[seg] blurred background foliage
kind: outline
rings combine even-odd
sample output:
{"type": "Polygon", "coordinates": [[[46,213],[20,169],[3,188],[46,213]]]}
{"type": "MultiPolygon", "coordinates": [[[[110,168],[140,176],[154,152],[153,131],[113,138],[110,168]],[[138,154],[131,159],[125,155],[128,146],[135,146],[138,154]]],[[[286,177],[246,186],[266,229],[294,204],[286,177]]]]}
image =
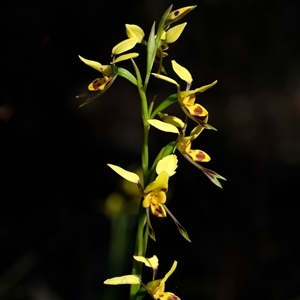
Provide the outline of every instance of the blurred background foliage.
{"type": "MultiPolygon", "coordinates": [[[[1,174],[0,188],[1,248],[0,299],[61,300],[127,299],[127,286],[111,293],[102,283],[107,277],[129,273],[135,232],[133,197],[105,163],[112,163],[134,170],[140,163],[139,155],[142,132],[139,101],[135,88],[120,77],[103,97],[80,109],[81,100],[76,98],[98,74],[79,60],[78,55],[106,64],[110,62],[110,49],[126,37],[124,23],[137,24],[148,34],[154,20],[158,20],[172,2],[164,0],[122,1],[101,1],[7,1],[1,8],[0,28],[1,36],[0,168],[1,174]],[[111,218],[104,201],[109,197],[117,197],[117,207],[125,208],[111,218]],[[115,243],[111,234],[114,230],[118,234],[115,243]]],[[[170,57],[189,69],[194,78],[194,88],[218,80],[217,86],[198,97],[198,101],[209,110],[211,123],[219,132],[204,131],[193,145],[209,153],[213,160],[205,165],[228,178],[223,190],[218,189],[199,171],[178,154],[179,166],[177,174],[170,180],[169,208],[188,231],[192,244],[182,239],[171,219],[152,220],[158,243],[149,242],[148,256],[156,254],[160,260],[159,276],[163,276],[176,258],[179,262],[177,270],[168,281],[167,288],[183,299],[223,300],[254,299],[300,299],[299,214],[297,204],[300,163],[300,84],[299,37],[300,25],[299,2],[290,0],[274,1],[197,0],[193,2],[173,1],[174,8],[197,4],[198,8],[185,18],[188,24],[181,37],[168,51],[170,57]]],[[[152,79],[149,96],[159,95],[157,101],[174,92],[174,86],[152,79]]],[[[151,130],[152,157],[175,136],[151,130]]],[[[173,73],[168,58],[164,64],[171,77],[173,73]]],[[[180,115],[179,107],[172,107],[168,112],[180,115]]],[[[144,62],[144,55],[135,60],[141,66],[144,62]]],[[[123,65],[131,70],[130,62],[123,65]]]]}

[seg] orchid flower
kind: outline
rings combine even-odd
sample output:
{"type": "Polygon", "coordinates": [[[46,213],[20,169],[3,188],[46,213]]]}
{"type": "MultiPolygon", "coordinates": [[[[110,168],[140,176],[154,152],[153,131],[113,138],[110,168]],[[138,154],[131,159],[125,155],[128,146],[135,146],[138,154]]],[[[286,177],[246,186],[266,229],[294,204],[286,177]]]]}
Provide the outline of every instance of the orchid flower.
{"type": "Polygon", "coordinates": [[[83,63],[84,62],[87,65],[102,73],[103,78],[98,78],[94,80],[89,84],[88,89],[90,91],[102,91],[106,88],[108,84],[114,77],[115,76],[111,65],[102,65],[101,63],[91,60],[86,59],[80,56],[79,57],[83,63]]]}
{"type": "MultiPolygon", "coordinates": [[[[189,136],[185,136],[185,128],[186,124],[180,119],[176,117],[165,114],[159,113],[160,118],[164,121],[162,121],[155,119],[149,119],[148,122],[151,125],[162,131],[167,132],[177,133],[178,135],[177,148],[186,159],[199,169],[215,184],[222,189],[222,186],[218,179],[226,180],[224,177],[209,169],[205,168],[197,163],[203,162],[207,162],[211,160],[208,154],[201,150],[195,150],[191,149],[192,141],[196,139],[205,127],[199,124],[192,130],[189,136]]],[[[208,114],[203,121],[207,124],[208,118],[208,114]]]]}
{"type": "Polygon", "coordinates": [[[194,90],[189,90],[191,86],[193,79],[190,73],[187,69],[180,65],[174,60],[172,60],[172,65],[173,69],[178,76],[187,83],[187,91],[181,91],[180,84],[173,79],[164,75],[153,73],[151,74],[158,78],[164,80],[177,86],[178,94],[178,100],[179,104],[183,111],[188,117],[207,129],[217,130],[215,128],[207,123],[198,117],[204,117],[208,116],[208,111],[201,105],[195,102],[197,94],[201,93],[210,88],[214,86],[217,82],[217,80],[210,84],[198,88],[194,90]]]}
{"type": "MultiPolygon", "coordinates": [[[[177,266],[177,261],[174,261],[173,265],[166,275],[162,279],[154,280],[156,276],[153,276],[153,280],[145,285],[138,276],[134,275],[126,275],[118,277],[111,278],[104,281],[104,284],[110,285],[131,284],[138,284],[142,285],[151,297],[156,300],[180,300],[180,298],[174,294],[170,292],[165,292],[165,283],[175,270],[177,266]]],[[[156,274],[158,266],[158,260],[155,255],[151,258],[146,258],[142,256],[134,256],[134,259],[145,264],[145,266],[153,268],[153,274],[157,275],[156,274]]]]}
{"type": "Polygon", "coordinates": [[[136,184],[144,198],[142,204],[142,205],[146,210],[146,215],[149,232],[150,237],[155,240],[155,234],[153,229],[151,225],[149,214],[149,208],[153,215],[157,217],[166,217],[167,213],[173,220],[182,236],[189,241],[190,240],[186,231],[182,225],[178,221],[165,205],[166,199],[167,199],[166,195],[168,188],[168,181],[170,176],[174,175],[177,167],[177,159],[176,155],[172,154],[165,157],[158,162],[156,169],[157,176],[155,180],[147,185],[147,186],[144,190],[141,184],[141,181],[138,175],[132,172],[130,172],[116,165],[108,164],[108,166],[112,169],[118,174],[125,179],[136,184]]]}

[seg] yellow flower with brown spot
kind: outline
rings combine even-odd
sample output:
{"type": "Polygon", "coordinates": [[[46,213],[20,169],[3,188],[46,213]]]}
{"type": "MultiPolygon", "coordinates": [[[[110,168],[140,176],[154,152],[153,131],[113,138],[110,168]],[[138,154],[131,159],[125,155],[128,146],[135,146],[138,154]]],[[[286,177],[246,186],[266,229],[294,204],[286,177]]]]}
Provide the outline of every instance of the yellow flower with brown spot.
{"type": "Polygon", "coordinates": [[[204,127],[203,128],[217,130],[212,126],[199,117],[204,117],[208,116],[208,111],[201,105],[195,102],[197,94],[201,93],[214,86],[217,82],[217,80],[210,84],[198,88],[194,90],[190,90],[193,79],[189,71],[174,60],[172,60],[172,65],[173,69],[178,76],[187,83],[187,91],[182,91],[179,83],[170,77],[155,73],[151,74],[158,78],[164,80],[177,86],[178,96],[178,101],[180,106],[185,114],[191,119],[204,127]]]}
{"type": "Polygon", "coordinates": [[[144,198],[142,202],[142,206],[146,209],[146,215],[149,232],[150,237],[155,240],[155,234],[150,221],[149,210],[151,210],[152,214],[157,217],[165,217],[168,215],[172,218],[182,236],[189,241],[190,240],[186,231],[182,225],[178,221],[165,205],[166,199],[167,199],[166,194],[168,190],[168,183],[169,177],[174,175],[177,167],[177,159],[176,155],[172,154],[165,157],[158,162],[156,169],[157,176],[155,180],[147,185],[147,186],[144,190],[141,184],[141,181],[138,175],[132,172],[130,172],[116,165],[108,164],[108,166],[112,169],[118,174],[125,179],[136,184],[144,198]]]}
{"type": "MultiPolygon", "coordinates": [[[[159,113],[159,117],[164,121],[162,121],[155,119],[149,119],[148,122],[151,126],[155,127],[160,130],[165,132],[178,133],[177,148],[184,157],[195,166],[199,169],[215,184],[219,187],[223,187],[222,186],[218,179],[226,180],[224,177],[209,169],[203,167],[198,163],[207,162],[211,160],[209,155],[203,151],[198,149],[197,150],[191,149],[192,143],[201,133],[205,127],[199,124],[192,130],[189,136],[185,136],[186,124],[180,119],[176,117],[165,114],[159,113]]],[[[208,118],[208,114],[203,121],[207,124],[208,118]]]]}
{"type": "Polygon", "coordinates": [[[92,81],[88,86],[88,90],[91,91],[103,91],[107,86],[114,76],[113,70],[111,65],[102,65],[101,63],[91,60],[86,59],[80,56],[79,55],[80,60],[86,64],[87,65],[102,73],[103,78],[98,78],[92,81]]]}

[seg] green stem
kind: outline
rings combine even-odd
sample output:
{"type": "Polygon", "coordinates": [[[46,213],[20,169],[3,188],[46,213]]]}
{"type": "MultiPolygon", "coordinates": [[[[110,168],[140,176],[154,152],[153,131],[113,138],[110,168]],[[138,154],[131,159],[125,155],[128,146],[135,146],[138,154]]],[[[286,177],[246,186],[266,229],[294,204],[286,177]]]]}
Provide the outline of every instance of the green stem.
{"type": "MultiPolygon", "coordinates": [[[[150,126],[147,122],[149,115],[148,107],[147,102],[147,98],[143,87],[139,88],[139,92],[141,100],[141,110],[143,122],[144,131],[142,149],[142,158],[143,180],[143,185],[145,185],[149,171],[149,153],[148,144],[149,130],[150,126]]],[[[134,255],[145,256],[147,246],[148,238],[148,232],[145,228],[146,220],[146,216],[145,209],[142,205],[142,199],[140,203],[137,234],[136,238],[134,255]]],[[[142,272],[143,264],[133,259],[132,274],[134,274],[141,278],[142,272]]],[[[130,292],[130,299],[133,300],[136,294],[139,289],[139,285],[131,285],[130,292]]]]}

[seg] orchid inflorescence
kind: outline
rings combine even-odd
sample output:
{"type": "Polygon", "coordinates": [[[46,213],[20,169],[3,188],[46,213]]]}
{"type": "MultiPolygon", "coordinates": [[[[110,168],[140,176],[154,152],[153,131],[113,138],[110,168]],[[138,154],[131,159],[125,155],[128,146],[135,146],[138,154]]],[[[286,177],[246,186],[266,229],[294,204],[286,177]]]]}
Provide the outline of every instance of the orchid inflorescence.
{"type": "Polygon", "coordinates": [[[145,258],[149,236],[156,241],[156,237],[150,219],[150,210],[154,217],[164,218],[169,215],[175,223],[181,235],[190,242],[187,232],[166,206],[169,178],[175,174],[178,164],[178,159],[174,153],[177,149],[188,161],[199,169],[218,187],[222,187],[219,179],[226,180],[224,177],[209,169],[204,167],[200,164],[211,160],[210,156],[204,151],[197,149],[192,149],[192,143],[204,129],[216,130],[208,121],[209,113],[202,105],[196,102],[197,95],[214,86],[217,81],[192,90],[191,88],[193,79],[189,71],[175,60],[171,60],[172,67],[177,76],[186,83],[185,89],[174,79],[168,76],[163,63],[168,55],[167,51],[170,45],[178,40],[186,26],[187,22],[172,26],[174,23],[180,20],[197,6],[188,6],[172,11],[171,5],[164,14],[156,27],[155,21],[146,40],[144,30],[135,24],[125,24],[127,38],[116,45],[112,48],[110,63],[104,66],[98,62],[78,56],[85,64],[100,72],[101,76],[95,79],[89,84],[86,92],[76,97],[88,97],[86,101],[79,106],[82,107],[102,95],[110,88],[117,77],[121,76],[137,87],[141,102],[141,115],[143,122],[144,135],[141,154],[143,174],[142,178],[136,174],[113,164],[107,165],[124,179],[135,184],[140,192],[141,196],[135,252],[133,263],[132,274],[105,280],[105,284],[131,284],[130,299],[137,299],[140,285],[144,292],[138,299],[142,299],[147,293],[154,299],[175,300],[179,298],[172,293],[164,291],[167,278],[172,274],[177,265],[176,260],[171,269],[162,280],[154,280],[157,272],[158,260],[156,255],[149,259],[145,258]],[[151,127],[170,133],[176,133],[177,139],[169,143],[159,152],[151,167],[149,163],[149,148],[148,141],[149,131],[151,127]],[[151,76],[172,84],[176,86],[176,93],[169,96],[154,107],[156,97],[148,102],[147,90],[151,76]],[[136,52],[127,52],[134,48],[138,44],[144,45],[147,51],[146,72],[143,80],[135,60],[140,54],[136,52]],[[171,116],[164,112],[167,107],[178,102],[184,116],[183,120],[175,116],[171,116]],[[153,281],[145,285],[141,279],[143,264],[153,269],[153,281]],[[135,75],[126,69],[118,66],[120,62],[131,59],[135,75]],[[190,119],[196,125],[187,135],[187,127],[190,119]],[[156,73],[152,71],[155,65],[157,65],[156,73]]]}

